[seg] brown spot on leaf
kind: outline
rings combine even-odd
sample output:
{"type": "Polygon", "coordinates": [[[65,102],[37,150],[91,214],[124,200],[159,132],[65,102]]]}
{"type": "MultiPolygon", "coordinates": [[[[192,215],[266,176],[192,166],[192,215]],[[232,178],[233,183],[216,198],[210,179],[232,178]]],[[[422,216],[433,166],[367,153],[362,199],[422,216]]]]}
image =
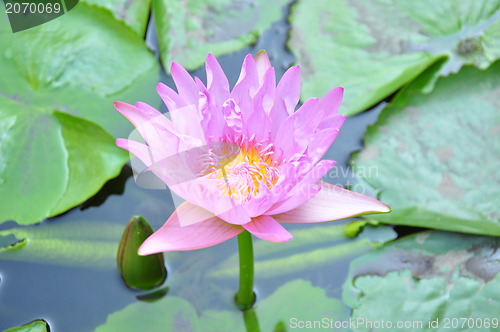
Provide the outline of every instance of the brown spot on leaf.
{"type": "MultiPolygon", "coordinates": [[[[453,283],[457,272],[463,277],[469,277],[485,283],[493,279],[500,271],[500,240],[494,239],[495,243],[478,244],[473,246],[467,250],[452,250],[439,255],[426,255],[415,252],[398,249],[387,252],[376,259],[368,262],[363,265],[356,268],[353,274],[354,279],[360,276],[371,275],[386,276],[389,272],[400,271],[407,269],[411,271],[414,278],[420,279],[424,278],[428,279],[437,277],[444,278],[449,284],[453,283]]],[[[432,233],[427,232],[421,234],[416,237],[416,243],[423,244],[432,233]]]]}
{"type": "Polygon", "coordinates": [[[480,278],[486,282],[492,280],[500,271],[500,247],[497,245],[491,245],[487,246],[474,246],[471,250],[475,255],[469,259],[465,263],[465,268],[461,273],[465,275],[470,273],[472,277],[480,278]]]}
{"type": "Polygon", "coordinates": [[[464,194],[463,190],[457,186],[453,179],[448,173],[444,173],[442,177],[442,181],[440,185],[438,187],[438,191],[444,196],[451,199],[456,200],[460,200],[463,198],[464,194]]]}
{"type": "Polygon", "coordinates": [[[445,162],[453,158],[454,156],[453,148],[449,145],[445,145],[447,146],[443,146],[435,150],[435,153],[438,158],[439,158],[440,162],[444,163],[445,162]]]}
{"type": "Polygon", "coordinates": [[[375,145],[371,144],[373,145],[368,145],[360,154],[360,160],[363,161],[374,159],[378,157],[379,155],[379,147],[375,145]]]}
{"type": "Polygon", "coordinates": [[[404,141],[399,141],[398,147],[397,148],[397,152],[400,153],[406,152],[408,149],[408,142],[404,141]]]}
{"type": "Polygon", "coordinates": [[[420,277],[433,268],[435,259],[433,256],[426,256],[419,254],[398,249],[389,252],[380,257],[379,259],[368,262],[362,266],[358,267],[354,272],[354,278],[364,275],[375,275],[384,276],[389,272],[407,269],[411,270],[414,277],[420,277]]]}

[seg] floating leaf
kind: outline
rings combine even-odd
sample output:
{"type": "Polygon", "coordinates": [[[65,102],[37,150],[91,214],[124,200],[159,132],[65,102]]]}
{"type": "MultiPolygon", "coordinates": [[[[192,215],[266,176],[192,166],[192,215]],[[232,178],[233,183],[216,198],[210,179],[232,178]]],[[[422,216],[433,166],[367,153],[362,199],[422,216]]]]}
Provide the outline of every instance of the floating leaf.
{"type": "Polygon", "coordinates": [[[292,7],[291,22],[292,28],[289,46],[301,66],[303,75],[302,99],[320,96],[336,85],[344,86],[346,92],[341,112],[350,115],[363,111],[407,84],[439,58],[445,56],[449,59],[438,74],[443,75],[458,71],[463,64],[473,64],[483,69],[500,57],[500,2],[496,0],[442,0],[437,2],[432,0],[414,1],[382,0],[373,1],[355,0],[330,0],[310,1],[300,0],[292,7]]]}
{"type": "Polygon", "coordinates": [[[115,18],[124,22],[141,36],[145,35],[150,14],[151,0],[132,1],[128,0],[79,0],[83,2],[100,7],[105,8],[112,12],[115,18]]]}
{"type": "Polygon", "coordinates": [[[203,64],[207,53],[217,56],[238,50],[256,41],[259,35],[282,16],[282,8],[290,1],[286,0],[269,1],[265,0],[246,1],[242,0],[190,0],[183,2],[175,0],[159,0],[153,2],[153,10],[159,41],[161,57],[164,64],[168,71],[172,61],[180,62],[186,69],[192,70],[196,69],[203,64]]]}
{"type": "MultiPolygon", "coordinates": [[[[199,317],[190,303],[177,296],[168,296],[160,300],[152,303],[137,302],[130,305],[123,309],[108,316],[106,323],[98,327],[94,332],[121,331],[156,331],[160,330],[182,332],[186,331],[197,332],[221,332],[246,331],[242,312],[236,309],[232,311],[214,310],[205,310],[199,317]]],[[[320,321],[327,316],[329,325],[331,320],[336,321],[348,321],[348,308],[339,300],[327,297],[324,289],[312,286],[310,282],[302,280],[294,280],[283,285],[268,297],[257,303],[253,313],[253,324],[257,323],[262,331],[273,331],[278,324],[285,324],[299,330],[305,330],[306,321],[320,321]]],[[[339,328],[335,331],[345,331],[346,329],[339,328]]]]}
{"type": "Polygon", "coordinates": [[[122,231],[122,225],[91,221],[79,221],[77,222],[60,222],[43,224],[43,228],[39,225],[22,227],[0,231],[0,237],[9,237],[19,239],[23,239],[24,245],[19,248],[6,250],[0,248],[0,260],[8,260],[80,267],[97,268],[116,268],[116,251],[122,231]]]}
{"type": "Polygon", "coordinates": [[[143,218],[139,216],[134,216],[129,221],[122,236],[118,250],[117,263],[122,279],[128,287],[145,290],[154,288],[162,284],[165,280],[167,276],[167,272],[164,263],[163,253],[159,253],[145,256],[139,256],[138,251],[140,246],[149,236],[153,234],[153,230],[147,221],[143,218]]]}
{"type": "Polygon", "coordinates": [[[136,331],[162,331],[191,332],[200,331],[195,310],[189,303],[180,297],[172,296],[168,296],[158,301],[152,303],[144,302],[137,302],[130,305],[121,310],[109,315],[105,323],[97,327],[95,332],[136,331]]]}
{"type": "Polygon", "coordinates": [[[470,67],[463,68],[460,73],[438,80],[432,94],[420,93],[421,82],[426,80],[425,75],[400,93],[387,108],[383,110],[377,123],[368,129],[365,138],[366,148],[352,158],[356,169],[377,168],[377,175],[369,177],[358,174],[363,185],[355,186],[364,190],[374,189],[380,191],[380,199],[391,206],[393,210],[390,214],[376,216],[377,220],[389,223],[450,230],[469,233],[500,235],[500,215],[498,211],[500,200],[500,177],[498,170],[498,158],[500,152],[500,80],[500,61],[484,72],[470,67]]]}
{"type": "Polygon", "coordinates": [[[37,320],[19,327],[11,328],[4,331],[5,332],[49,332],[50,330],[49,325],[43,320],[37,320]]]}
{"type": "MultiPolygon", "coordinates": [[[[322,328],[338,331],[349,331],[341,326],[334,326],[335,322],[348,321],[348,308],[339,300],[327,297],[324,289],[314,286],[308,281],[297,279],[284,284],[268,297],[256,303],[254,310],[255,316],[250,323],[258,324],[260,331],[284,331],[279,327],[286,326],[294,330],[304,331],[322,328]]],[[[203,312],[200,322],[206,332],[227,331],[253,331],[245,329],[243,318],[240,312],[209,310],[203,312]]]]}
{"type": "Polygon", "coordinates": [[[0,195],[2,202],[0,213],[0,222],[12,219],[22,224],[34,223],[48,217],[56,215],[82,202],[97,192],[107,180],[118,175],[123,165],[128,159],[128,154],[115,146],[113,135],[128,135],[131,127],[111,106],[115,99],[125,100],[136,99],[136,92],[151,89],[143,97],[149,100],[158,79],[158,67],[152,53],[147,50],[144,41],[134,32],[113,18],[106,10],[80,3],[75,9],[55,20],[37,27],[14,34],[6,32],[7,22],[4,14],[0,13],[0,59],[0,161],[0,195]]]}
{"type": "MultiPolygon", "coordinates": [[[[500,286],[500,239],[462,234],[433,231],[429,231],[404,238],[396,241],[379,250],[358,258],[351,263],[349,276],[343,287],[343,297],[345,302],[353,308],[352,321],[386,322],[392,324],[391,331],[475,331],[483,329],[487,331],[497,331],[499,326],[498,318],[493,313],[500,313],[500,294],[497,290],[500,286]],[[397,322],[417,325],[397,326],[397,322]],[[483,324],[489,320],[489,327],[483,324]]],[[[354,331],[368,331],[372,329],[361,323],[354,331]]]]}
{"type": "Polygon", "coordinates": [[[4,251],[22,248],[27,242],[26,238],[18,238],[12,234],[8,234],[6,235],[0,235],[0,253],[4,251]]]}

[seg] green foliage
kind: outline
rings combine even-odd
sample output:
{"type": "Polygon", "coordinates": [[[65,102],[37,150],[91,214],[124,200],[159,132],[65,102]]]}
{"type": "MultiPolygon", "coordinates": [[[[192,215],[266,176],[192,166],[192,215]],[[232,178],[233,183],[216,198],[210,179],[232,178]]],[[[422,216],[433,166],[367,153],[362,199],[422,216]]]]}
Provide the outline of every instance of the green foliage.
{"type": "Polygon", "coordinates": [[[80,4],[82,2],[100,7],[105,8],[112,12],[114,17],[130,27],[141,36],[145,35],[150,13],[150,8],[152,0],[142,0],[138,1],[122,0],[80,0],[80,4]]]}
{"type": "Polygon", "coordinates": [[[328,0],[310,1],[300,0],[293,6],[291,18],[292,30],[289,45],[302,69],[303,77],[302,99],[321,96],[334,86],[339,85],[345,87],[345,99],[340,112],[348,115],[355,114],[372,106],[411,81],[440,57],[445,56],[448,60],[438,74],[443,75],[458,71],[464,64],[473,64],[483,70],[500,57],[500,26],[497,21],[500,16],[500,3],[496,0],[466,0],[416,1],[382,0],[367,1],[361,0],[328,0]]]}
{"type": "Polygon", "coordinates": [[[266,0],[247,1],[235,0],[190,0],[181,2],[176,0],[155,0],[152,5],[160,48],[161,60],[168,71],[172,61],[178,62],[187,69],[192,70],[196,69],[202,65],[208,52],[217,56],[241,49],[256,41],[262,32],[270,27],[272,23],[280,18],[282,14],[282,8],[287,4],[287,0],[270,1],[266,0]]]}
{"type": "MultiPolygon", "coordinates": [[[[496,238],[432,231],[410,236],[392,243],[379,250],[358,258],[351,263],[350,272],[344,287],[343,300],[353,308],[352,319],[376,322],[386,321],[394,324],[391,331],[476,331],[482,329],[486,331],[498,331],[498,323],[494,326],[492,319],[499,319],[493,314],[500,311],[500,294],[497,290],[500,285],[500,273],[498,251],[500,244],[500,239],[496,238]],[[420,324],[409,328],[395,326],[398,321],[420,324]],[[458,326],[454,323],[446,320],[458,319],[458,326]],[[440,324],[434,326],[429,324],[436,321],[440,324]],[[490,325],[486,328],[485,323],[488,319],[490,325]],[[484,324],[479,329],[478,323],[484,324]],[[464,322],[461,318],[470,320],[464,322]]],[[[359,325],[354,331],[370,331],[366,325],[359,325]]]]}
{"type": "MultiPolygon", "coordinates": [[[[0,66],[0,132],[0,195],[2,202],[0,213],[0,222],[11,219],[23,224],[34,223],[63,212],[81,203],[98,191],[106,181],[118,175],[129,154],[115,146],[113,135],[127,135],[131,129],[126,120],[112,108],[113,101],[117,99],[128,101],[138,99],[149,100],[158,79],[158,65],[140,37],[130,29],[114,19],[106,10],[81,3],[64,16],[45,24],[16,34],[2,32],[0,40],[1,57],[0,66]],[[142,94],[147,89],[148,93],[142,94]]],[[[4,14],[0,14],[0,31],[6,31],[7,23],[4,14]]]]}
{"type": "MultiPolygon", "coordinates": [[[[121,331],[130,331],[145,330],[150,331],[163,330],[167,331],[220,332],[246,331],[242,313],[236,310],[232,311],[226,310],[207,310],[198,316],[192,306],[182,298],[174,296],[169,296],[153,303],[136,302],[123,309],[108,316],[106,323],[98,327],[94,332],[121,331]]],[[[348,318],[348,310],[339,300],[327,297],[323,289],[312,286],[310,282],[298,279],[284,284],[268,297],[257,303],[253,313],[252,326],[258,325],[261,331],[272,331],[278,326],[292,323],[294,317],[300,320],[319,321],[325,317],[337,320],[344,320],[348,318]],[[309,304],[314,302],[314,306],[309,304]]]]}
{"type": "Polygon", "coordinates": [[[498,100],[500,96],[500,61],[484,72],[471,67],[463,68],[458,74],[438,80],[432,94],[423,94],[420,88],[429,77],[424,76],[402,91],[381,114],[377,123],[369,128],[365,137],[366,148],[353,157],[355,169],[377,168],[377,176],[365,177],[360,172],[359,176],[364,186],[356,186],[367,190],[374,189],[380,192],[380,199],[391,206],[393,210],[391,214],[375,216],[377,220],[389,223],[425,227],[477,234],[500,235],[500,217],[497,210],[500,205],[500,188],[494,183],[500,183],[500,174],[498,170],[498,157],[500,153],[500,117],[498,100]]]}
{"type": "Polygon", "coordinates": [[[50,330],[49,326],[45,321],[41,320],[37,320],[22,326],[8,329],[3,332],[49,332],[50,330]]]}

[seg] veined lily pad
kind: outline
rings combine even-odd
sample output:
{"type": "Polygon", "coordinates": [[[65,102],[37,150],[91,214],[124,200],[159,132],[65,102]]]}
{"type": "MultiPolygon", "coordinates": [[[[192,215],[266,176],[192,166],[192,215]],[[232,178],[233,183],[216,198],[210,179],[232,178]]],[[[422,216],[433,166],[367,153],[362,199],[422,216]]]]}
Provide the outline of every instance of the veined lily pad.
{"type": "Polygon", "coordinates": [[[449,59],[438,74],[443,75],[458,71],[464,64],[473,64],[483,69],[500,57],[500,2],[496,0],[431,0],[417,1],[383,0],[366,1],[362,0],[327,0],[311,1],[299,0],[292,8],[291,22],[292,30],[289,45],[302,69],[303,79],[302,99],[324,95],[334,85],[344,86],[346,92],[341,112],[350,115],[365,110],[410,82],[440,57],[445,56],[449,59]]]}
{"type": "Polygon", "coordinates": [[[115,146],[113,135],[128,136],[132,127],[113,108],[113,101],[117,99],[127,101],[138,99],[137,92],[150,91],[141,95],[142,99],[151,100],[158,77],[159,68],[152,53],[148,51],[143,40],[129,28],[117,21],[106,10],[80,3],[74,9],[61,17],[40,26],[14,34],[10,33],[4,12],[0,13],[0,135],[0,195],[1,199],[0,222],[12,219],[21,224],[35,223],[45,218],[59,214],[82,202],[97,192],[106,181],[118,175],[129,154],[115,146]]]}
{"type": "Polygon", "coordinates": [[[362,185],[357,185],[358,190],[380,190],[380,199],[391,206],[393,210],[390,214],[377,216],[373,219],[389,223],[491,235],[500,235],[500,216],[498,208],[500,204],[500,173],[498,169],[500,149],[500,61],[485,71],[466,66],[458,74],[439,79],[431,94],[423,94],[420,90],[426,75],[398,94],[390,105],[382,111],[377,123],[368,129],[365,138],[366,148],[353,157],[354,169],[375,168],[379,171],[370,177],[359,175],[362,185]]]}
{"type": "Polygon", "coordinates": [[[290,1],[286,0],[271,1],[265,0],[248,1],[238,0],[190,0],[181,2],[176,0],[159,0],[153,2],[153,10],[160,48],[161,58],[165,67],[168,71],[172,61],[180,62],[186,69],[192,70],[196,69],[203,64],[207,53],[217,56],[238,50],[256,41],[259,35],[282,16],[282,8],[290,1]]]}
{"type": "Polygon", "coordinates": [[[386,329],[392,331],[498,331],[500,324],[497,314],[500,310],[500,244],[499,238],[433,231],[429,231],[404,238],[359,258],[352,262],[348,278],[343,288],[343,300],[353,308],[352,320],[363,323],[356,326],[354,331],[371,331],[368,322],[379,324],[384,320],[386,329]]]}
{"type": "Polygon", "coordinates": [[[132,1],[126,0],[79,0],[83,2],[110,10],[115,18],[122,21],[127,25],[137,32],[140,36],[144,36],[145,34],[150,14],[151,4],[151,0],[132,1]]]}

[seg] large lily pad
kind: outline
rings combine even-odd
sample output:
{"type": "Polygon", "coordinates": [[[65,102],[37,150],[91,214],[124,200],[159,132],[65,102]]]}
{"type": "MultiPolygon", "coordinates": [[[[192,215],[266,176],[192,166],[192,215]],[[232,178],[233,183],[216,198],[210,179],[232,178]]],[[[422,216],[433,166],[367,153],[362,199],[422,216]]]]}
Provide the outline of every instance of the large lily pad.
{"type": "Polygon", "coordinates": [[[150,14],[151,0],[132,1],[126,0],[80,0],[80,2],[84,2],[93,5],[108,9],[112,12],[114,17],[122,21],[129,26],[141,36],[145,35],[146,30],[150,14]]]}
{"type": "Polygon", "coordinates": [[[353,308],[352,321],[365,322],[354,327],[354,331],[370,331],[367,321],[380,324],[384,320],[386,330],[397,331],[497,331],[500,325],[496,313],[500,312],[500,294],[498,290],[500,283],[500,239],[496,238],[434,231],[430,231],[410,236],[394,242],[375,252],[370,253],[357,259],[351,263],[349,276],[344,286],[343,300],[353,308]]]}
{"type": "Polygon", "coordinates": [[[106,10],[81,3],[65,15],[43,25],[15,34],[9,33],[4,14],[0,14],[0,71],[2,75],[0,80],[0,195],[2,202],[0,213],[0,222],[11,219],[23,224],[33,223],[58,214],[82,202],[97,192],[106,181],[118,175],[129,154],[115,146],[113,135],[127,136],[132,127],[112,108],[113,100],[149,100],[158,79],[158,66],[152,53],[148,51],[143,40],[133,31],[118,21],[106,10]],[[147,89],[151,91],[139,97],[137,92],[142,92],[147,89]]]}
{"type": "Polygon", "coordinates": [[[362,184],[355,187],[360,191],[374,189],[380,192],[380,199],[392,207],[392,213],[374,218],[383,222],[490,235],[500,235],[500,216],[498,208],[500,204],[500,174],[498,170],[500,150],[500,63],[495,63],[486,72],[470,67],[463,68],[458,74],[438,80],[432,93],[425,95],[420,90],[426,75],[401,92],[381,114],[377,123],[369,128],[365,137],[366,148],[356,155],[353,160],[362,184]],[[366,173],[365,169],[372,169],[377,171],[366,173]]]}
{"type": "Polygon", "coordinates": [[[106,322],[95,329],[95,332],[134,331],[158,331],[158,330],[183,332],[194,331],[199,331],[197,314],[193,307],[185,300],[179,297],[173,296],[168,296],[158,301],[152,303],[146,302],[137,302],[130,305],[121,310],[109,315],[106,322]]]}
{"type": "MultiPolygon", "coordinates": [[[[245,313],[246,317],[238,310],[206,310],[199,317],[189,302],[177,296],[167,296],[163,299],[152,303],[134,303],[119,311],[109,315],[106,323],[97,328],[95,332],[140,330],[155,331],[160,330],[181,332],[186,331],[220,332],[251,331],[246,329],[245,325],[259,326],[260,331],[274,331],[277,326],[291,326],[294,330],[303,331],[309,330],[314,321],[330,325],[330,318],[334,321],[347,321],[348,315],[348,309],[340,300],[327,297],[324,290],[318,287],[314,287],[310,282],[302,280],[294,280],[283,285],[267,298],[257,303],[255,309],[245,313]]],[[[344,331],[341,327],[335,331],[344,331]]]]}
{"type": "Polygon", "coordinates": [[[458,71],[463,64],[473,64],[484,69],[500,56],[500,2],[496,0],[465,0],[417,1],[383,0],[368,1],[360,0],[328,0],[310,1],[300,0],[293,6],[291,18],[292,30],[289,46],[302,68],[303,78],[302,99],[321,96],[334,86],[339,85],[345,87],[346,94],[341,111],[349,115],[365,110],[389,95],[412,80],[441,56],[445,56],[449,59],[438,74],[443,75],[458,71]]]}
{"type": "Polygon", "coordinates": [[[286,0],[269,1],[265,0],[248,1],[240,0],[190,0],[186,1],[168,0],[153,1],[153,9],[162,61],[168,71],[171,61],[179,62],[186,68],[192,70],[202,65],[208,52],[216,56],[238,50],[256,41],[259,35],[282,16],[282,8],[290,1],[286,0]]]}

